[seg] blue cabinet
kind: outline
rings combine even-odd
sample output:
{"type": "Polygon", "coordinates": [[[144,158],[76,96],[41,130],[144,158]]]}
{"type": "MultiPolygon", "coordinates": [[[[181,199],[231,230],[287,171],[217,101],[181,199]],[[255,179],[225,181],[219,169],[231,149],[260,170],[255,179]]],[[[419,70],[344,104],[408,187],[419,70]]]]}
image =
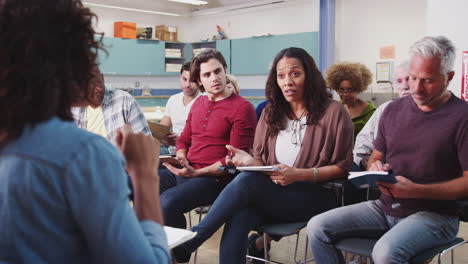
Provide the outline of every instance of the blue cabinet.
{"type": "Polygon", "coordinates": [[[195,49],[202,48],[214,48],[222,53],[228,66],[228,72],[239,75],[244,75],[267,74],[271,63],[278,52],[284,48],[293,47],[300,47],[305,49],[315,60],[318,64],[319,54],[319,32],[307,32],[301,33],[271,36],[249,38],[228,40],[218,40],[214,42],[185,43],[177,42],[169,42],[149,40],[127,39],[113,38],[105,37],[103,41],[109,54],[100,51],[98,60],[100,64],[101,71],[105,74],[126,75],[178,75],[180,72],[166,72],[166,63],[179,64],[192,59],[192,54],[195,49]],[[182,58],[169,58],[165,56],[165,48],[177,48],[182,50],[182,58]]]}
{"type": "Polygon", "coordinates": [[[226,62],[228,66],[227,72],[230,73],[231,71],[231,40],[225,39],[227,40],[217,40],[216,43],[216,50],[217,50],[222,53],[223,57],[224,57],[226,62]]]}
{"type": "Polygon", "coordinates": [[[113,38],[104,38],[103,42],[108,53],[108,55],[101,51],[100,50],[98,59],[101,71],[105,74],[128,75],[162,75],[165,73],[164,68],[164,44],[160,41],[113,38]]]}
{"type": "Polygon", "coordinates": [[[276,54],[283,49],[291,47],[299,47],[305,49],[314,59],[318,64],[319,54],[319,32],[306,32],[302,33],[269,36],[257,37],[231,40],[231,73],[241,75],[268,74],[270,66],[276,54]]]}

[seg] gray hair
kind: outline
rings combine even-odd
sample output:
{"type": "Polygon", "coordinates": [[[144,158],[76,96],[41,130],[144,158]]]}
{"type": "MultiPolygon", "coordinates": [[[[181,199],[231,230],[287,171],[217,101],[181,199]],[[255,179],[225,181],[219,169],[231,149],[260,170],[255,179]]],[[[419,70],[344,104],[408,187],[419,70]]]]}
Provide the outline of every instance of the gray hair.
{"type": "Polygon", "coordinates": [[[456,50],[453,44],[449,39],[444,36],[435,36],[437,37],[430,36],[426,36],[416,42],[410,47],[409,54],[411,59],[415,56],[420,56],[428,58],[433,57],[439,57],[441,60],[441,73],[446,76],[449,72],[453,71],[455,58],[456,56],[455,52],[456,50]]]}
{"type": "Polygon", "coordinates": [[[398,69],[402,69],[408,71],[409,69],[409,61],[407,60],[405,60],[401,62],[395,67],[394,74],[394,78],[396,81],[396,77],[397,71],[398,69]]]}

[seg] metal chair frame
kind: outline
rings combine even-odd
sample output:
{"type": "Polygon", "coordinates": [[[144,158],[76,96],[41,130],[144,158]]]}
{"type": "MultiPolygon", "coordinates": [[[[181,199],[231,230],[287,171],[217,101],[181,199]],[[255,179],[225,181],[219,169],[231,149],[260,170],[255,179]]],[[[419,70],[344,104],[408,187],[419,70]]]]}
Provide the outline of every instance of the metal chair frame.
{"type": "MultiPolygon", "coordinates": [[[[307,226],[307,222],[298,222],[293,224],[303,225],[300,228],[293,230],[287,234],[275,234],[285,236],[296,235],[296,241],[294,253],[294,260],[296,264],[305,264],[309,262],[314,261],[314,257],[307,259],[308,247],[308,239],[307,235],[304,249],[304,257],[302,260],[298,260],[297,257],[299,242],[300,231],[307,226]]],[[[322,186],[326,188],[332,189],[335,193],[336,197],[338,203],[342,206],[344,205],[344,186],[343,184],[344,180],[337,180],[323,183],[322,186]]],[[[252,259],[262,261],[265,263],[284,264],[284,263],[279,262],[269,259],[269,255],[267,250],[265,250],[264,258],[260,258],[248,255],[246,255],[246,259],[252,259]]],[[[276,229],[280,226],[291,224],[292,223],[280,223],[274,224],[264,225],[260,227],[264,234],[271,234],[276,235],[273,233],[269,233],[268,230],[272,229],[276,229]]],[[[264,249],[268,247],[267,239],[264,239],[264,249]]]]}

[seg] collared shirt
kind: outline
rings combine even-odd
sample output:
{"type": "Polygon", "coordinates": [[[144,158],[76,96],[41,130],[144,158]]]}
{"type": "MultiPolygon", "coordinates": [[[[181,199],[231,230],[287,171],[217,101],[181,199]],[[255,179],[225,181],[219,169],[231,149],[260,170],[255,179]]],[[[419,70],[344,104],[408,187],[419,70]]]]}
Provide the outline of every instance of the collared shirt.
{"type": "Polygon", "coordinates": [[[96,263],[168,263],[170,259],[166,237],[161,225],[148,220],[139,222],[129,204],[127,178],[124,168],[124,160],[118,150],[101,137],[79,129],[71,122],[66,122],[54,118],[31,128],[27,128],[19,138],[7,144],[0,152],[0,262],[13,263],[55,264],[96,263]]]}
{"type": "MultiPolygon", "coordinates": [[[[104,121],[107,133],[107,138],[111,143],[115,145],[115,130],[127,124],[129,124],[135,133],[141,132],[147,135],[151,135],[150,129],[144,115],[138,105],[136,101],[131,95],[126,92],[118,90],[106,89],[104,98],[101,106],[104,117],[104,121]]],[[[82,107],[78,108],[71,108],[78,126],[83,129],[87,129],[86,107],[82,107]]]]}
{"type": "Polygon", "coordinates": [[[177,150],[184,149],[188,150],[187,158],[191,165],[196,169],[206,167],[219,161],[225,165],[225,158],[228,152],[225,146],[228,144],[245,151],[250,152],[253,142],[256,124],[256,115],[252,104],[233,92],[233,94],[223,100],[211,102],[206,95],[201,96],[194,103],[189,114],[186,125],[182,133],[177,142],[177,150]]]}
{"type": "Polygon", "coordinates": [[[355,164],[359,165],[362,159],[358,154],[371,154],[374,149],[374,145],[373,143],[377,136],[380,118],[384,110],[392,101],[388,101],[378,107],[371,117],[367,122],[362,129],[357,135],[355,141],[355,145],[353,151],[353,159],[355,164]]]}

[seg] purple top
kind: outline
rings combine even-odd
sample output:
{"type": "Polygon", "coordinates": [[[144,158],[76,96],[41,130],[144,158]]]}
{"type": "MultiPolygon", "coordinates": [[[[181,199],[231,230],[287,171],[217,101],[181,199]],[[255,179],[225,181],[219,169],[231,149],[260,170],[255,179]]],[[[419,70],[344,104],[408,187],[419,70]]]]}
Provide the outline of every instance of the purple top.
{"type": "MultiPolygon", "coordinates": [[[[375,149],[383,153],[387,162],[391,165],[395,175],[401,175],[417,183],[424,184],[447,181],[462,176],[464,171],[468,170],[468,105],[452,94],[448,102],[434,110],[427,112],[421,111],[414,102],[411,96],[403,97],[389,104],[383,114],[379,124],[378,135],[375,141],[375,149]]],[[[404,217],[419,211],[433,211],[443,214],[456,215],[458,211],[455,201],[416,199],[393,199],[383,193],[381,197],[385,214],[396,217],[404,217]]]]}

